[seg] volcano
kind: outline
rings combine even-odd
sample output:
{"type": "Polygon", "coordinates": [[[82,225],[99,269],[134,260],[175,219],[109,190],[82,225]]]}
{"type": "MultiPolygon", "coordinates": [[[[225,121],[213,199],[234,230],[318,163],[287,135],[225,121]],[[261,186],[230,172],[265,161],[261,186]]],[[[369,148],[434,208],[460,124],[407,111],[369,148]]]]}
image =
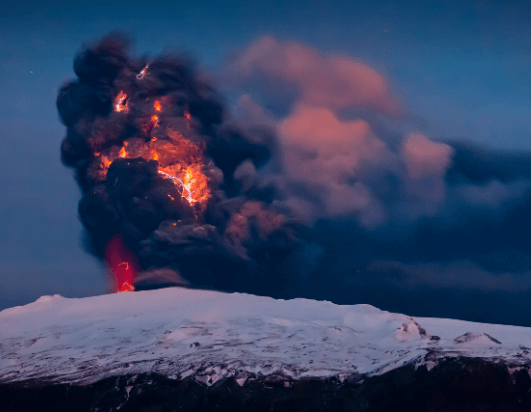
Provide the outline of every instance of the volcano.
{"type": "Polygon", "coordinates": [[[282,300],[251,295],[174,287],[76,299],[64,298],[58,295],[42,297],[33,303],[0,311],[0,404],[5,411],[251,411],[451,411],[455,410],[492,411],[531,411],[531,329],[522,327],[485,324],[447,319],[419,318],[386,312],[369,305],[336,305],[330,302],[304,299],[282,300]]]}

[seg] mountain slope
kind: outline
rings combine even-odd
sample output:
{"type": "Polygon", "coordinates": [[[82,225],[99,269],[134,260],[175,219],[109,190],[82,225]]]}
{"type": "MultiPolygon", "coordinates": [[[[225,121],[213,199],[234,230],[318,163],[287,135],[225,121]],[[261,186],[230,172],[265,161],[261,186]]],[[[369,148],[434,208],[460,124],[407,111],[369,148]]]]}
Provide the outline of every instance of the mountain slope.
{"type": "Polygon", "coordinates": [[[433,366],[437,358],[448,356],[464,356],[503,360],[515,365],[531,364],[531,328],[484,324],[444,319],[415,318],[381,311],[369,305],[338,306],[328,302],[297,299],[287,301],[236,293],[232,294],[210,291],[169,288],[160,290],[108,295],[78,299],[66,299],[57,295],[42,297],[33,304],[0,311],[0,382],[38,379],[59,382],[91,383],[110,376],[154,372],[170,377],[193,377],[210,385],[221,378],[230,376],[243,379],[251,375],[280,375],[292,378],[337,376],[343,378],[353,375],[377,375],[411,362],[433,366]]]}
{"type": "MultiPolygon", "coordinates": [[[[232,395],[253,398],[265,388],[295,396],[299,403],[317,396],[328,397],[350,388],[364,399],[375,399],[358,410],[375,410],[374,402],[382,402],[378,391],[389,395],[398,382],[406,381],[408,390],[400,390],[401,397],[416,391],[428,382],[447,382],[438,389],[449,388],[469,373],[474,383],[507,387],[515,402],[515,387],[525,396],[531,386],[529,371],[531,363],[531,328],[484,324],[446,319],[418,318],[385,312],[368,305],[341,306],[326,302],[298,299],[287,301],[236,293],[230,294],[212,291],[169,288],[151,291],[132,292],[70,300],[59,296],[44,296],[32,304],[0,311],[0,390],[0,402],[14,402],[18,395],[26,403],[29,393],[38,399],[36,388],[50,388],[64,394],[53,399],[72,399],[73,393],[96,395],[95,388],[104,387],[117,398],[115,407],[107,405],[109,411],[151,388],[174,388],[156,396],[159,401],[174,393],[177,384],[202,394],[199,398],[206,399],[222,390],[232,395]]],[[[88,410],[104,410],[99,406],[87,406],[88,410]]],[[[252,407],[259,411],[261,403],[252,407]]],[[[522,397],[515,404],[522,406],[522,397]]]]}

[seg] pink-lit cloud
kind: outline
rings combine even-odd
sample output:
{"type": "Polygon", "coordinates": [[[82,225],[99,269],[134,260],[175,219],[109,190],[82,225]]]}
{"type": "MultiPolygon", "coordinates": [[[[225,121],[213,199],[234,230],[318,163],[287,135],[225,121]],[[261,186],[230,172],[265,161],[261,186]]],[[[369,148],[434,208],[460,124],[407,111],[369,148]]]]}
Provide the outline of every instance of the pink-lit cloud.
{"type": "Polygon", "coordinates": [[[284,149],[284,169],[289,178],[318,185],[327,216],[343,216],[371,208],[370,221],[382,219],[375,212],[378,206],[370,191],[359,179],[359,166],[365,162],[380,162],[390,155],[386,145],[372,133],[370,125],[362,120],[340,121],[331,110],[298,104],[292,114],[278,123],[277,127],[284,149]]]}
{"type": "Polygon", "coordinates": [[[347,56],[340,55],[326,56],[312,47],[293,41],[282,43],[270,36],[265,36],[250,45],[236,60],[232,69],[236,75],[242,78],[249,78],[256,75],[280,79],[296,85],[300,92],[300,101],[308,105],[328,108],[333,110],[348,108],[353,106],[371,108],[388,115],[396,116],[402,112],[401,104],[392,97],[389,88],[389,84],[385,77],[372,68],[347,56]]]}
{"type": "Polygon", "coordinates": [[[402,145],[401,156],[405,164],[408,176],[407,185],[409,192],[428,203],[428,208],[433,212],[436,205],[444,199],[446,186],[445,181],[445,175],[447,170],[451,164],[453,149],[447,144],[430,141],[425,135],[418,134],[410,134],[403,140],[402,145]]]}
{"type": "MultiPolygon", "coordinates": [[[[282,154],[278,160],[283,170],[276,183],[287,199],[284,203],[297,210],[311,221],[320,217],[356,217],[362,226],[369,228],[385,225],[394,207],[399,211],[394,215],[401,215],[410,221],[424,215],[433,215],[446,195],[445,175],[452,162],[453,151],[448,145],[431,141],[420,133],[411,133],[390,146],[389,141],[378,136],[369,120],[359,116],[349,118],[341,115],[341,109],[362,108],[378,115],[396,115],[403,112],[401,105],[391,96],[387,79],[370,67],[345,56],[327,56],[313,48],[293,41],[282,43],[271,37],[263,37],[251,45],[232,61],[231,68],[241,84],[245,84],[245,79],[255,77],[251,93],[241,96],[237,111],[240,124],[263,124],[273,129],[278,136],[282,154]],[[298,87],[299,94],[285,115],[279,118],[267,110],[262,103],[254,99],[253,91],[268,88],[269,95],[283,95],[282,85],[271,79],[280,79],[298,87]],[[386,189],[377,182],[379,175],[394,175],[395,186],[386,189]],[[294,184],[303,185],[308,189],[303,194],[293,190],[294,184]]],[[[243,186],[250,186],[250,173],[237,172],[236,180],[241,180],[243,186]]]]}

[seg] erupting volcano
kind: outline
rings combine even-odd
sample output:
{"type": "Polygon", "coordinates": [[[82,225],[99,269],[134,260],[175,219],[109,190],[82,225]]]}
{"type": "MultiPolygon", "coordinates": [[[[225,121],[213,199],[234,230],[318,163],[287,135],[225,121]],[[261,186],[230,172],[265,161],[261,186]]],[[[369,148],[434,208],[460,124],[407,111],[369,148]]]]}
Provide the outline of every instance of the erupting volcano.
{"type": "Polygon", "coordinates": [[[128,41],[120,35],[112,35],[83,50],[75,59],[74,70],[79,78],[61,87],[57,101],[58,112],[68,131],[62,145],[62,159],[65,164],[75,168],[77,180],[83,192],[78,213],[87,233],[86,247],[96,256],[107,261],[118,291],[133,290],[141,278],[143,287],[188,283],[225,289],[258,290],[269,283],[265,275],[285,260],[297,244],[294,225],[286,215],[272,206],[276,196],[270,186],[245,192],[235,176],[238,166],[251,164],[256,171],[270,160],[277,143],[271,133],[245,133],[230,120],[213,88],[203,79],[190,61],[176,55],[166,55],[147,60],[132,57],[128,51],[128,41]],[[256,277],[253,282],[237,281],[234,272],[244,278],[256,277]],[[115,257],[125,252],[133,258],[115,257]]]}

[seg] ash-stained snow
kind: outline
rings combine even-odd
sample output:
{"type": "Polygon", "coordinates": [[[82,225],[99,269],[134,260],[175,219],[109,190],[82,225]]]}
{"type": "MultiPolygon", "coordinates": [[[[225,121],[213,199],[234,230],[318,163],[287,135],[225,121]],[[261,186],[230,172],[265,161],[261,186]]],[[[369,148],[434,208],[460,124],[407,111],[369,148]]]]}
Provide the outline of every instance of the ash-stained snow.
{"type": "Polygon", "coordinates": [[[506,362],[512,367],[531,364],[531,328],[484,324],[446,319],[416,318],[382,311],[369,305],[338,305],[328,302],[303,299],[281,300],[244,294],[175,288],[116,294],[69,300],[58,295],[42,297],[32,304],[0,311],[0,383],[32,379],[83,384],[94,382],[109,376],[155,372],[175,379],[191,376],[208,384],[229,376],[235,377],[240,384],[257,376],[286,379],[336,376],[342,379],[380,374],[412,362],[433,367],[439,358],[450,356],[471,356],[506,362]]]}

